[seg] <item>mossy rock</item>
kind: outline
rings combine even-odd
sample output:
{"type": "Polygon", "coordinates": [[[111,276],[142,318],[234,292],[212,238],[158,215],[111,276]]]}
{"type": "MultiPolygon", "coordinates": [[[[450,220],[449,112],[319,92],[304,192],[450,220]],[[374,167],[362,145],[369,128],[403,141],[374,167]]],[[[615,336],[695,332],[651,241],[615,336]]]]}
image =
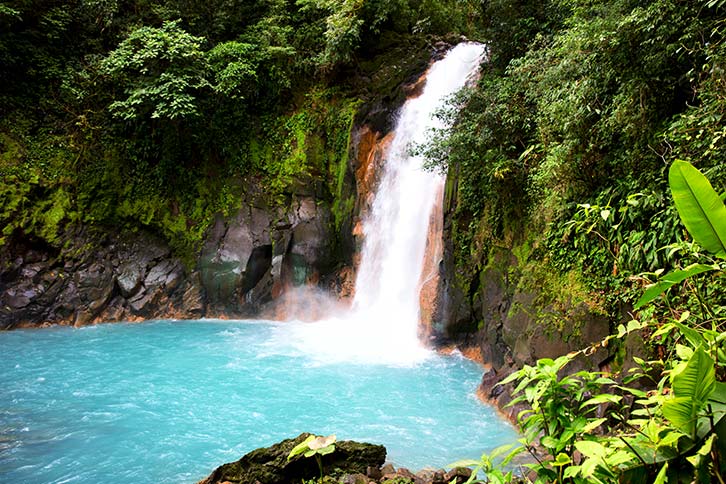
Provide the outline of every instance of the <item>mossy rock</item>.
{"type": "MultiPolygon", "coordinates": [[[[214,484],[228,482],[239,484],[282,484],[297,483],[307,480],[319,478],[319,469],[314,458],[309,458],[299,455],[290,460],[286,459],[293,448],[307,438],[310,434],[304,433],[293,439],[288,439],[266,448],[257,449],[247,454],[237,461],[220,466],[207,478],[199,482],[199,484],[214,484]]],[[[349,441],[335,442],[335,452],[322,457],[323,471],[324,475],[334,477],[350,474],[365,474],[368,467],[379,467],[385,462],[386,452],[385,446],[349,441]]]]}

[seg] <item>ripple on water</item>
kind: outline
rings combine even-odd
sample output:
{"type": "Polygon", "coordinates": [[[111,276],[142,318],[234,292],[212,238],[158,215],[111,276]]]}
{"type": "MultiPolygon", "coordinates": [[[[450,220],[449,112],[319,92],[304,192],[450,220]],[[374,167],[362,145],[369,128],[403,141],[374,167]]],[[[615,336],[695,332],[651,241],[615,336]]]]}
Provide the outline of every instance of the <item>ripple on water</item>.
{"type": "Polygon", "coordinates": [[[516,438],[515,431],[489,408],[480,404],[473,395],[482,373],[477,366],[461,358],[433,356],[412,366],[373,365],[315,358],[299,341],[282,340],[285,324],[238,322],[159,322],[140,325],[123,324],[97,326],[90,329],[59,328],[1,333],[0,399],[0,482],[47,483],[172,483],[197,481],[223,462],[235,460],[244,453],[306,431],[386,444],[391,461],[407,467],[441,466],[456,459],[472,457],[516,438]]]}

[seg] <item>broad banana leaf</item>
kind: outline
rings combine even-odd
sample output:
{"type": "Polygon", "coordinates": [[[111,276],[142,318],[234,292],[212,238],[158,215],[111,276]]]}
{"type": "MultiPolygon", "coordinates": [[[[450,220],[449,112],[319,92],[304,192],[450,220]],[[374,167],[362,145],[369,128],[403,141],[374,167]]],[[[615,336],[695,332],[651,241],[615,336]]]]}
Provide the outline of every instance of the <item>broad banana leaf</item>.
{"type": "Polygon", "coordinates": [[[675,204],[681,219],[694,240],[700,244],[706,250],[722,258],[726,258],[726,207],[705,176],[688,162],[678,160],[673,163],[669,171],[669,182],[675,204]]]}
{"type": "Polygon", "coordinates": [[[695,263],[682,270],[673,271],[665,275],[656,283],[647,288],[634,307],[636,310],[655,299],[672,286],[694,275],[716,269],[714,266],[695,263]]]}
{"type": "Polygon", "coordinates": [[[663,414],[673,425],[684,433],[690,436],[692,440],[696,439],[697,426],[699,414],[703,411],[716,386],[714,363],[713,359],[704,351],[703,347],[699,346],[687,362],[682,363],[671,372],[671,381],[673,396],[664,402],[662,408],[663,414]]]}

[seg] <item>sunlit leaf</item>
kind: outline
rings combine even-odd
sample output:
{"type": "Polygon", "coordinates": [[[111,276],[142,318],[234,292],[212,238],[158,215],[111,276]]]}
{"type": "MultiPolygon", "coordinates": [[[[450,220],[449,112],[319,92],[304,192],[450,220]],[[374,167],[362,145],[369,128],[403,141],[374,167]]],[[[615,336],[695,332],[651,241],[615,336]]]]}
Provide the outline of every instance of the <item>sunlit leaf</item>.
{"type": "Polygon", "coordinates": [[[662,467],[657,475],[655,480],[654,480],[653,484],[665,484],[667,481],[667,476],[668,462],[666,462],[662,467]]]}
{"type": "Polygon", "coordinates": [[[554,461],[552,461],[552,465],[558,467],[566,465],[571,463],[572,461],[570,457],[567,454],[563,453],[559,453],[556,457],[554,461]]]}
{"type": "Polygon", "coordinates": [[[617,403],[621,401],[622,397],[617,395],[607,394],[601,394],[597,395],[582,403],[581,407],[593,405],[597,405],[605,403],[617,403]]]}
{"type": "Polygon", "coordinates": [[[315,435],[310,435],[303,441],[294,447],[290,452],[287,458],[289,461],[293,457],[308,451],[309,449],[308,444],[317,437],[313,436],[315,435]]]}
{"type": "Polygon", "coordinates": [[[705,176],[688,162],[678,160],[673,163],[669,171],[669,182],[675,204],[682,221],[693,238],[708,251],[721,257],[726,257],[726,207],[705,176]]]}
{"type": "Polygon", "coordinates": [[[600,458],[606,455],[607,451],[604,445],[596,441],[588,440],[581,441],[575,442],[575,446],[577,450],[587,457],[592,458],[600,458]]]}
{"type": "Polygon", "coordinates": [[[452,463],[450,463],[445,466],[446,468],[467,467],[478,466],[481,462],[476,460],[470,459],[464,459],[462,460],[456,461],[452,463]]]}
{"type": "Polygon", "coordinates": [[[674,396],[664,401],[662,408],[663,414],[674,426],[694,439],[696,432],[696,427],[698,416],[715,388],[715,381],[714,361],[700,346],[693,354],[686,363],[677,366],[671,373],[671,383],[674,396]]]}
{"type": "Polygon", "coordinates": [[[715,270],[715,266],[695,263],[682,270],[672,271],[664,276],[656,283],[650,286],[644,293],[635,305],[633,309],[638,309],[655,299],[675,284],[679,283],[692,276],[705,272],[715,270]]]}
{"type": "Polygon", "coordinates": [[[600,418],[594,420],[590,422],[582,428],[583,433],[587,433],[591,432],[597,428],[604,423],[608,419],[604,418],[600,418]]]}

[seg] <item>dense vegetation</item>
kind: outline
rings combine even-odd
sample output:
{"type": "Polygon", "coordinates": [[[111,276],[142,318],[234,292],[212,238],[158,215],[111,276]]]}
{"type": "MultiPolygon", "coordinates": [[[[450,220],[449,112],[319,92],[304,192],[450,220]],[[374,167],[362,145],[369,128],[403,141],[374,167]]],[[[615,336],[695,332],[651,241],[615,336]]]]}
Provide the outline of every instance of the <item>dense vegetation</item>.
{"type": "MultiPolygon", "coordinates": [[[[0,246],[19,236],[60,247],[64,231],[79,226],[155,230],[182,255],[194,254],[214,213],[234,210],[251,180],[265,187],[269,204],[285,203],[292,191],[309,185],[321,190],[342,217],[353,205],[340,198],[341,168],[346,163],[351,124],[373,97],[386,97],[407,72],[399,64],[422,53],[438,35],[466,33],[489,43],[490,57],[477,86],[458,95],[447,115],[457,123],[427,151],[431,165],[458,177],[454,235],[462,285],[474,280],[494,249],[503,246],[516,253],[525,275],[520,284],[540,287],[544,305],[578,297],[611,319],[613,334],[604,344],[616,346],[635,331],[651,341],[651,351],[631,375],[565,374],[571,355],[523,369],[511,378],[520,382],[521,399],[538,412],[522,415],[529,445],[537,443],[550,456],[535,467],[541,481],[612,482],[630,468],[629,479],[676,479],[717,481],[724,468],[724,404],[726,305],[722,255],[694,230],[669,194],[679,186],[669,174],[679,158],[703,171],[717,192],[726,187],[726,2],[717,0],[486,0],[127,0],[4,0],[0,6],[0,246]],[[657,288],[667,291],[633,309],[646,284],[670,272],[657,288]],[[608,417],[596,413],[609,404],[608,417]]],[[[506,479],[486,455],[481,464],[497,479],[506,479]]]]}
{"type": "MultiPolygon", "coordinates": [[[[485,30],[492,54],[478,87],[462,94],[457,104],[465,107],[449,137],[428,150],[431,165],[456,169],[459,176],[457,246],[461,260],[486,259],[488,249],[497,244],[527,245],[538,260],[545,260],[557,271],[580,271],[590,290],[607,292],[612,315],[633,275],[670,267],[686,256],[685,237],[667,191],[667,169],[674,160],[683,158],[703,170],[717,188],[725,184],[723,118],[726,105],[724,78],[723,8],[703,2],[653,1],[620,1],[525,2],[496,1],[487,3],[485,30]]],[[[455,116],[455,109],[442,115],[455,116]]]]}
{"type": "Polygon", "coordinates": [[[189,255],[197,246],[214,212],[233,210],[245,185],[240,180],[255,177],[266,187],[272,203],[285,201],[294,182],[303,187],[309,178],[321,179],[330,198],[337,196],[339,164],[345,164],[350,127],[360,105],[401,81],[406,69],[382,69],[388,79],[377,77],[382,53],[404,65],[406,57],[427,56],[425,46],[437,35],[468,30],[477,16],[474,2],[414,0],[264,0],[254,1],[138,0],[15,0],[0,2],[0,172],[3,182],[0,191],[0,243],[18,232],[58,246],[64,228],[80,224],[135,229],[146,227],[163,235],[181,255],[189,255]]]}
{"type": "MultiPolygon", "coordinates": [[[[699,227],[712,227],[705,217],[694,224],[676,210],[669,188],[669,171],[692,163],[704,173],[718,192],[726,186],[724,123],[726,100],[725,1],[518,1],[496,0],[486,3],[484,33],[492,55],[477,86],[457,97],[444,115],[457,121],[428,151],[429,164],[458,177],[454,233],[460,284],[468,286],[501,246],[517,256],[520,288],[539,291],[540,306],[572,307],[579,302],[608,317],[614,335],[586,350],[588,354],[605,345],[618,356],[609,364],[614,371],[624,367],[624,341],[632,332],[650,343],[631,373],[607,375],[589,371],[567,376],[567,366],[578,354],[542,361],[516,372],[506,381],[518,384],[516,402],[528,404],[533,411],[519,415],[527,444],[544,450],[546,457],[533,466],[541,482],[667,482],[724,482],[724,442],[726,306],[723,250],[698,237],[699,227]],[[647,283],[660,281],[638,305],[647,283]]],[[[726,214],[713,191],[714,230],[726,234],[726,214]]],[[[497,469],[490,455],[477,464],[490,472],[494,481],[511,478],[497,469]]],[[[541,319],[542,330],[557,333],[558,315],[541,319]]],[[[674,195],[688,185],[671,172],[674,195]]],[[[690,194],[707,192],[701,179],[690,194]]]]}

